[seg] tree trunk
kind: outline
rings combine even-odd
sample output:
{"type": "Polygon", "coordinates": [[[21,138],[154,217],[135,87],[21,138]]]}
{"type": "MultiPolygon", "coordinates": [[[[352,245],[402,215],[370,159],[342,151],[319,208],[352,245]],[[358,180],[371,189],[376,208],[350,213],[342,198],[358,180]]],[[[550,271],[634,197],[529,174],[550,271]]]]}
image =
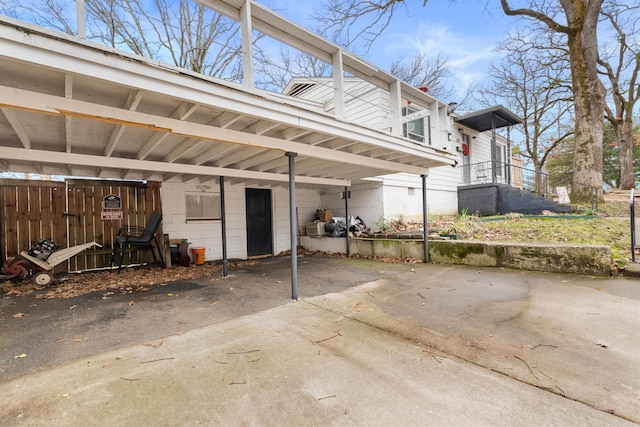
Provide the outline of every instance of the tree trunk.
{"type": "Polygon", "coordinates": [[[535,162],[534,166],[535,172],[535,176],[534,180],[535,184],[535,191],[539,194],[545,194],[547,190],[543,187],[542,178],[542,166],[535,162]]]}
{"type": "Polygon", "coordinates": [[[616,134],[619,152],[620,170],[620,176],[619,189],[628,190],[635,188],[635,178],[633,156],[633,134],[632,130],[633,124],[631,120],[625,120],[621,125],[616,127],[616,134]]]}
{"type": "Polygon", "coordinates": [[[568,36],[576,121],[575,126],[575,147],[573,184],[571,190],[571,201],[578,203],[590,202],[594,190],[599,201],[603,201],[602,181],[603,171],[602,161],[603,157],[602,143],[603,137],[605,90],[597,75],[596,62],[598,52],[597,37],[595,29],[597,22],[584,22],[583,31],[576,31],[568,36]]]}

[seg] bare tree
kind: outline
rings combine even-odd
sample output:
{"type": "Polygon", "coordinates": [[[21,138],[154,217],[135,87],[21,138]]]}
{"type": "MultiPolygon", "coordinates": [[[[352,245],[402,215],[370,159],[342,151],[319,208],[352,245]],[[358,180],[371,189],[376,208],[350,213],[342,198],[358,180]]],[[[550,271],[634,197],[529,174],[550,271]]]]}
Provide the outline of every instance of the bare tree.
{"type": "MultiPolygon", "coordinates": [[[[87,28],[87,38],[115,48],[129,51],[136,54],[170,63],[180,67],[208,75],[239,82],[242,78],[242,69],[240,59],[241,43],[239,37],[239,24],[191,0],[178,0],[174,2],[165,0],[155,0],[151,3],[144,0],[85,0],[87,28]]],[[[75,21],[75,2],[66,0],[3,0],[12,16],[70,34],[76,34],[75,21]]]]}
{"type": "Polygon", "coordinates": [[[32,1],[10,0],[0,0],[0,12],[1,14],[49,28],[71,35],[75,34],[77,30],[74,25],[75,21],[75,2],[72,0],[44,0],[32,1]]]}
{"type": "Polygon", "coordinates": [[[490,104],[503,103],[515,112],[523,119],[522,128],[526,155],[531,161],[535,170],[535,184],[538,191],[542,189],[542,170],[548,158],[558,145],[573,135],[573,128],[564,124],[563,121],[571,120],[572,106],[571,82],[566,53],[556,36],[544,28],[530,27],[510,34],[508,39],[499,45],[496,50],[504,55],[500,64],[492,64],[490,74],[492,81],[489,87],[481,91],[490,104]]]}
{"type": "MultiPolygon", "coordinates": [[[[575,130],[576,144],[574,170],[574,184],[572,188],[572,198],[578,202],[589,198],[594,187],[599,200],[603,200],[602,183],[602,138],[604,118],[605,90],[598,77],[597,68],[598,45],[597,40],[597,25],[604,0],[560,0],[556,1],[538,0],[530,0],[523,2],[529,6],[522,8],[512,8],[508,0],[500,0],[503,11],[506,15],[524,17],[544,24],[551,30],[565,36],[572,78],[572,87],[575,105],[575,130]]],[[[345,34],[346,40],[352,42],[361,36],[369,46],[378,35],[388,27],[394,14],[402,6],[407,7],[404,0],[329,0],[326,5],[324,16],[317,16],[327,28],[335,32],[345,34]],[[358,21],[365,22],[359,27],[353,25],[358,21]]],[[[428,3],[424,0],[423,7],[428,3]]]]}
{"type": "Polygon", "coordinates": [[[614,5],[603,10],[602,15],[613,31],[615,35],[616,44],[611,49],[605,46],[601,50],[598,61],[601,73],[608,83],[612,105],[605,105],[605,116],[615,132],[617,149],[619,153],[620,171],[619,189],[630,189],[635,188],[635,180],[633,150],[634,146],[633,129],[633,118],[634,110],[640,96],[640,84],[638,84],[638,74],[640,70],[640,49],[639,40],[634,38],[639,31],[640,18],[639,14],[640,6],[631,7],[624,5],[614,5]]]}
{"type": "Polygon", "coordinates": [[[268,52],[258,48],[256,51],[256,85],[265,89],[280,93],[292,79],[296,77],[321,77],[331,75],[331,65],[311,55],[301,52],[282,48],[279,53],[280,56],[278,61],[274,61],[268,52]]]}
{"type": "MultiPolygon", "coordinates": [[[[362,43],[367,50],[376,38],[390,25],[393,15],[402,7],[407,8],[403,0],[328,0],[323,5],[322,11],[313,15],[323,29],[323,33],[333,40],[339,40],[341,45],[351,48],[357,42],[362,43]],[[356,24],[362,24],[359,28],[356,24]]],[[[428,0],[424,0],[424,6],[428,0]]]]}
{"type": "Polygon", "coordinates": [[[603,159],[602,150],[605,98],[605,90],[599,78],[597,70],[598,43],[597,38],[597,27],[604,0],[560,0],[556,3],[543,0],[529,0],[529,7],[512,9],[508,0],[500,0],[505,15],[526,17],[542,23],[554,32],[566,36],[572,80],[572,89],[574,101],[575,121],[575,129],[574,182],[571,189],[571,198],[576,202],[589,200],[592,189],[595,189],[598,200],[603,200],[602,182],[603,168],[602,163],[603,159]]]}
{"type": "Polygon", "coordinates": [[[409,58],[398,58],[392,62],[390,69],[390,73],[402,80],[416,87],[427,87],[430,95],[440,99],[452,99],[453,95],[453,90],[449,87],[445,87],[445,81],[450,75],[448,64],[448,59],[439,54],[429,57],[425,51],[419,51],[409,58]]]}

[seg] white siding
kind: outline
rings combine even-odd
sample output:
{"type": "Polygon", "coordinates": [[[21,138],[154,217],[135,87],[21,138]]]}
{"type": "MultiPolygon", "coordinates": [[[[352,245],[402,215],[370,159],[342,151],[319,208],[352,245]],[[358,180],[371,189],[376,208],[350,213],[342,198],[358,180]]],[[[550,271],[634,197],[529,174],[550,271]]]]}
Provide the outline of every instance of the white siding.
{"type": "MultiPolygon", "coordinates": [[[[384,217],[384,199],[382,182],[372,182],[355,185],[349,188],[351,195],[349,201],[349,211],[350,215],[359,217],[371,228],[384,217]]],[[[332,210],[334,216],[345,217],[345,203],[341,195],[344,191],[344,188],[328,188],[323,191],[321,197],[323,208],[332,210]]]]}
{"type": "MultiPolygon", "coordinates": [[[[289,198],[289,188],[277,187],[272,190],[272,205],[274,232],[273,240],[274,248],[274,255],[289,250],[291,246],[290,241],[290,221],[289,198]]],[[[317,209],[321,203],[319,192],[314,190],[304,189],[296,189],[296,206],[297,222],[296,227],[299,229],[306,226],[307,223],[313,221],[317,209]]]]}
{"type": "MultiPolygon", "coordinates": [[[[161,190],[164,232],[168,234],[170,239],[187,239],[190,243],[190,248],[199,247],[205,248],[205,257],[206,261],[222,259],[222,240],[221,221],[186,221],[186,203],[185,192],[200,191],[197,184],[192,184],[177,182],[163,182],[161,190]]],[[[247,259],[246,229],[245,188],[244,183],[234,185],[225,184],[225,197],[227,228],[227,254],[230,259],[247,259]]],[[[287,188],[275,187],[272,190],[272,207],[273,245],[274,255],[290,249],[289,208],[289,193],[287,188]]],[[[313,219],[316,209],[321,203],[319,191],[306,189],[296,189],[298,219],[301,227],[313,219]]],[[[219,193],[219,186],[215,183],[206,183],[211,187],[207,192],[219,193]]]]}
{"type": "MultiPolygon", "coordinates": [[[[163,182],[161,190],[163,217],[163,228],[165,233],[169,234],[169,239],[187,239],[190,243],[190,248],[197,247],[205,248],[205,260],[222,259],[221,221],[186,221],[186,209],[185,192],[198,192],[197,184],[189,184],[169,182],[163,182]]],[[[244,185],[226,185],[225,186],[225,196],[227,227],[227,236],[235,236],[228,239],[227,249],[229,258],[246,258],[246,239],[244,207],[244,185]]],[[[214,183],[208,184],[211,188],[207,192],[219,193],[219,186],[214,183]]]]}

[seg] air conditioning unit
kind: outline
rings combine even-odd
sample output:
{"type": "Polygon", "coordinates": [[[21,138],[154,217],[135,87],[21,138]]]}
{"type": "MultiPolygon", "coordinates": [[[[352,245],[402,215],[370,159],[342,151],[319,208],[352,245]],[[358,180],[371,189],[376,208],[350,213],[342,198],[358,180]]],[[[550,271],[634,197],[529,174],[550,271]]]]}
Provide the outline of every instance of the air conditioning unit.
{"type": "Polygon", "coordinates": [[[317,221],[313,221],[315,222],[308,223],[306,227],[306,235],[309,236],[320,236],[324,235],[325,231],[325,222],[317,221]]]}

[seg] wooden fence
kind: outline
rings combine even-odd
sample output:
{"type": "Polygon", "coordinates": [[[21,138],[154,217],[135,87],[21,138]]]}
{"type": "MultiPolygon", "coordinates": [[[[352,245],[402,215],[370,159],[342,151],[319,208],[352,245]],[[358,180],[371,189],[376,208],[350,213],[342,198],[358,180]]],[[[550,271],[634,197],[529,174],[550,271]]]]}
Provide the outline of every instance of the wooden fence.
{"type": "MultiPolygon", "coordinates": [[[[0,253],[2,262],[9,257],[15,257],[22,251],[27,251],[42,238],[50,239],[59,245],[60,249],[94,241],[101,244],[103,248],[89,249],[56,267],[55,272],[74,272],[107,267],[110,262],[114,239],[120,227],[126,225],[144,226],[153,210],[161,214],[160,183],[154,182],[143,183],[139,182],[88,180],[68,180],[64,182],[54,182],[6,179],[0,181],[0,253]],[[118,208],[112,205],[105,209],[105,197],[116,195],[118,208]]],[[[152,259],[150,251],[129,251],[125,263],[145,262],[152,259]]],[[[157,236],[163,236],[161,226],[157,236]]]]}

